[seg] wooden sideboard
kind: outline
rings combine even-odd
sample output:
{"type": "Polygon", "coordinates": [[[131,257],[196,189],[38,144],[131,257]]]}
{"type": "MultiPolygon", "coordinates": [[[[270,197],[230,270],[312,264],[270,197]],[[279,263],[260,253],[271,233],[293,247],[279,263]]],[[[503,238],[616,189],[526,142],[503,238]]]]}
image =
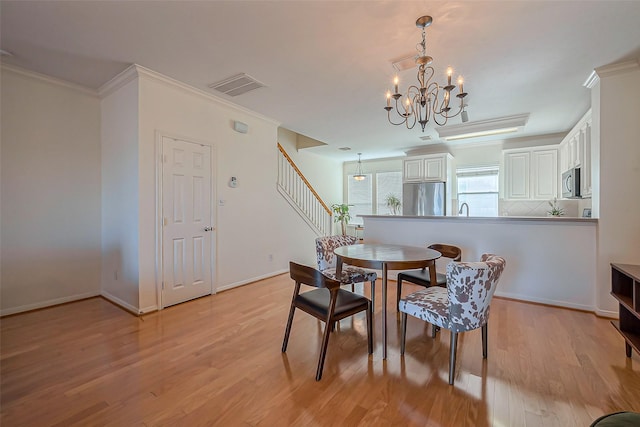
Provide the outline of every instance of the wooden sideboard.
{"type": "Polygon", "coordinates": [[[640,354],[640,265],[616,264],[612,263],[611,266],[612,282],[611,280],[612,288],[611,294],[619,303],[619,320],[611,322],[624,338],[625,342],[626,356],[631,357],[633,348],[640,354]]]}

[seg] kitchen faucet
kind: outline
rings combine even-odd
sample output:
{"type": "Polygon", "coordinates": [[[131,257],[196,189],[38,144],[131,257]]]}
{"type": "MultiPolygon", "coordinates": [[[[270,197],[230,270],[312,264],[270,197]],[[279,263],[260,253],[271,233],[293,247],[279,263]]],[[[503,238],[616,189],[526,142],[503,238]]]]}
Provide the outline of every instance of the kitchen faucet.
{"type": "Polygon", "coordinates": [[[461,204],[458,214],[461,215],[463,211],[463,207],[465,207],[465,205],[467,209],[466,212],[466,216],[469,217],[469,205],[465,202],[461,204]]]}

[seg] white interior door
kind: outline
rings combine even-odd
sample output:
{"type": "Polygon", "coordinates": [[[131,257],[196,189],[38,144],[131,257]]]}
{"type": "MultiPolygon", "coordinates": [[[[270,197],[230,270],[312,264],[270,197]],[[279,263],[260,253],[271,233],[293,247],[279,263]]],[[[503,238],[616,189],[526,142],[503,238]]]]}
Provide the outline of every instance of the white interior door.
{"type": "Polygon", "coordinates": [[[212,239],[213,233],[211,195],[211,147],[170,138],[163,136],[162,210],[163,222],[162,255],[163,275],[162,306],[165,307],[212,293],[212,239]]]}

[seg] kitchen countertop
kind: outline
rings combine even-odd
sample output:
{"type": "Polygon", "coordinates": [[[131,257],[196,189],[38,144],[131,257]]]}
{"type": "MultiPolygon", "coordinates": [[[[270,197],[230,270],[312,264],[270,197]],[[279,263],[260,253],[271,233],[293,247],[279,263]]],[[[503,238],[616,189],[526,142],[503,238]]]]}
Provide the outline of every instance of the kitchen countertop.
{"type": "Polygon", "coordinates": [[[474,221],[497,222],[530,221],[533,222],[568,222],[591,223],[597,223],[599,219],[595,218],[571,217],[564,216],[554,217],[513,216],[487,217],[446,216],[423,216],[401,215],[358,215],[358,217],[367,218],[393,219],[432,220],[474,221]]]}

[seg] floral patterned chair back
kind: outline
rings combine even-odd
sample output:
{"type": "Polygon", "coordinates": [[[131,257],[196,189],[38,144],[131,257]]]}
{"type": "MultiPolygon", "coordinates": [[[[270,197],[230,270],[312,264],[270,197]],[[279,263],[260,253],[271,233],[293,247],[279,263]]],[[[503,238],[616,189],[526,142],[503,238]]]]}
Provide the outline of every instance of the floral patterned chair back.
{"type": "Polygon", "coordinates": [[[339,247],[351,245],[355,244],[357,240],[356,236],[341,235],[327,236],[316,238],[316,249],[318,270],[322,271],[336,267],[336,257],[333,250],[339,247]]]}
{"type": "Polygon", "coordinates": [[[490,303],[500,277],[505,267],[505,258],[491,254],[484,254],[479,262],[452,262],[447,265],[447,293],[449,305],[449,324],[446,328],[456,332],[468,331],[484,326],[487,322],[489,313],[490,303]]]}
{"type": "Polygon", "coordinates": [[[458,333],[482,328],[482,340],[483,358],[487,358],[488,319],[490,303],[500,277],[506,265],[504,258],[491,254],[483,254],[480,262],[450,262],[447,266],[447,287],[432,286],[413,293],[401,299],[398,308],[402,314],[401,339],[401,355],[405,353],[407,314],[433,324],[432,335],[435,339],[437,327],[450,329],[449,385],[454,385],[456,359],[457,339],[458,333]]]}

